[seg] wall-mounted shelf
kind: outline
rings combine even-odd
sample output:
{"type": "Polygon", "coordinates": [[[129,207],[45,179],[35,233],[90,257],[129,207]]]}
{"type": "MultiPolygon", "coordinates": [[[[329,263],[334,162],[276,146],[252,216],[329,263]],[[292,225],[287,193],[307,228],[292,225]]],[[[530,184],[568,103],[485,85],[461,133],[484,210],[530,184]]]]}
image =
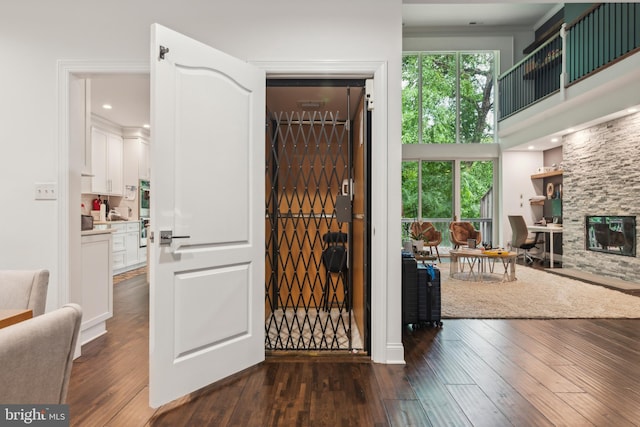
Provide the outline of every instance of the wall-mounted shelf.
{"type": "Polygon", "coordinates": [[[563,172],[562,170],[557,170],[553,171],[541,173],[531,175],[531,179],[541,179],[556,176],[560,176],[564,173],[563,172]]]}

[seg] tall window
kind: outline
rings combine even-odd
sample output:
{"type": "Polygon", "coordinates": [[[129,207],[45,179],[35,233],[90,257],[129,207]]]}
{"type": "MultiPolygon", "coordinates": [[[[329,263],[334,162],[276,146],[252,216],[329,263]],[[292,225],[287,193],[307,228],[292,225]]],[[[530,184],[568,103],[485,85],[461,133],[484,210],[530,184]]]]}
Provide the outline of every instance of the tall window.
{"type": "Polygon", "coordinates": [[[407,54],[403,57],[402,80],[403,133],[401,141],[405,144],[430,143],[435,144],[464,143],[495,143],[494,87],[495,75],[495,52],[453,53],[431,53],[425,52],[407,54]]]}

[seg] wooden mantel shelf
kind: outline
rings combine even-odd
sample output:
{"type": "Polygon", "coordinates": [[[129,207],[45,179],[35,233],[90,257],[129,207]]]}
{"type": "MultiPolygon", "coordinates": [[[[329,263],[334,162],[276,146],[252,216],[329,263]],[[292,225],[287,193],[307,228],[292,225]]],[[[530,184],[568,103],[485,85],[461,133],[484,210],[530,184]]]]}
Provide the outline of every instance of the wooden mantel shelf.
{"type": "Polygon", "coordinates": [[[555,176],[559,176],[563,174],[563,170],[557,170],[553,171],[536,174],[531,175],[531,179],[540,179],[555,176]]]}

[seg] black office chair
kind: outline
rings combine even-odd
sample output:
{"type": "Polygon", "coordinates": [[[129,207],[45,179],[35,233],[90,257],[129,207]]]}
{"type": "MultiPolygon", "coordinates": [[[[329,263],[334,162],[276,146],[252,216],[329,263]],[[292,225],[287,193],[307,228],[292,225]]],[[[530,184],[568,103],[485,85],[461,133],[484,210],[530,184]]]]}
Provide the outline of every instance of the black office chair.
{"type": "MultiPolygon", "coordinates": [[[[342,306],[346,307],[347,312],[350,308],[349,299],[349,288],[347,254],[347,249],[346,245],[348,238],[348,234],[341,232],[328,232],[323,236],[323,240],[327,245],[322,254],[322,259],[326,274],[326,280],[323,289],[323,309],[330,312],[329,294],[333,290],[334,300],[336,300],[339,279],[342,279],[344,294],[344,298],[342,306]],[[338,277],[334,282],[332,274],[337,274],[338,277]]],[[[341,308],[340,304],[337,305],[341,308]]]]}
{"type": "Polygon", "coordinates": [[[535,233],[535,237],[530,237],[526,223],[523,216],[515,216],[511,215],[508,216],[512,231],[512,240],[511,245],[515,250],[519,257],[520,255],[518,250],[523,249],[523,261],[527,264],[532,264],[534,261],[529,252],[533,248],[544,242],[544,240],[540,240],[540,235],[543,233],[535,233]]]}

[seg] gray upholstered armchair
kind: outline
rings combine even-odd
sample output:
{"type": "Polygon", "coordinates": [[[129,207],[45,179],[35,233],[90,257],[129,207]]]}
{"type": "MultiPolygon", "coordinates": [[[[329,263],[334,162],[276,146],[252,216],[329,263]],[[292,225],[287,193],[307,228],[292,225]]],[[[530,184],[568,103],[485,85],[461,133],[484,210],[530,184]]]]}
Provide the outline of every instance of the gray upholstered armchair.
{"type": "Polygon", "coordinates": [[[41,270],[0,270],[0,309],[31,309],[34,317],[44,314],[45,310],[47,295],[49,276],[49,270],[39,269],[41,270]]]}
{"type": "Polygon", "coordinates": [[[22,322],[0,329],[0,385],[0,401],[4,404],[63,404],[66,400],[74,353],[79,332],[82,314],[80,306],[76,304],[67,304],[61,308],[22,322]]]}

